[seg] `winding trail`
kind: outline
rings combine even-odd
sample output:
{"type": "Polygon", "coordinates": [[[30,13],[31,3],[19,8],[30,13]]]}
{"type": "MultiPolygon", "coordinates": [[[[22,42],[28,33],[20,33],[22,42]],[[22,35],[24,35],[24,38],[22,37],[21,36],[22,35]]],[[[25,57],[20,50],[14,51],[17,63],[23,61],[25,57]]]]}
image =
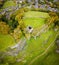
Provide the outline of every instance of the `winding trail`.
{"type": "Polygon", "coordinates": [[[55,39],[54,40],[44,52],[40,55],[39,55],[32,60],[31,61],[28,65],[32,65],[36,60],[48,52],[49,48],[54,44],[54,42],[59,34],[58,35],[59,31],[56,35],[55,39]]]}

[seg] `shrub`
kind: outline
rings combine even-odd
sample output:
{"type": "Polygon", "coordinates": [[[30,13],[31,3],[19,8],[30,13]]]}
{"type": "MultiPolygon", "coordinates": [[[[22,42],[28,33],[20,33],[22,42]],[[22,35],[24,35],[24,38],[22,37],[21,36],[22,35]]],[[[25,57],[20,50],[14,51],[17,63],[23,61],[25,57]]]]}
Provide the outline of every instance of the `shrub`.
{"type": "Polygon", "coordinates": [[[24,7],[23,10],[24,8],[24,12],[26,12],[30,9],[24,7]]]}
{"type": "Polygon", "coordinates": [[[54,12],[49,12],[49,15],[51,16],[55,16],[58,15],[54,12]]]}
{"type": "Polygon", "coordinates": [[[20,13],[16,15],[15,20],[17,20],[17,21],[22,19],[22,18],[24,14],[25,13],[20,13]]]}
{"type": "Polygon", "coordinates": [[[10,26],[6,24],[6,23],[1,21],[0,24],[0,33],[4,34],[8,34],[10,29],[9,27],[10,26]]]}

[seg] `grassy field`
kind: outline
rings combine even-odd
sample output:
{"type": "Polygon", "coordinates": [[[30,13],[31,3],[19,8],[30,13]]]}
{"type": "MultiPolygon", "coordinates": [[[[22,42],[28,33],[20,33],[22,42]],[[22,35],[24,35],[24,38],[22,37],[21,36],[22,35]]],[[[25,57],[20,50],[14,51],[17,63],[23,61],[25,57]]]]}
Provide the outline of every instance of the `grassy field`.
{"type": "Polygon", "coordinates": [[[33,11],[29,11],[25,13],[25,18],[29,18],[30,17],[35,18],[33,17],[37,18],[41,18],[40,17],[44,18],[48,18],[49,17],[48,13],[41,12],[35,11],[37,12],[33,11]]]}
{"type": "Polygon", "coordinates": [[[36,39],[31,39],[28,43],[28,47],[26,51],[27,56],[26,54],[27,58],[26,56],[27,61],[26,65],[27,65],[38,55],[42,54],[46,49],[53,41],[55,37],[56,33],[52,32],[54,31],[50,31],[52,33],[49,33],[49,31],[48,32],[43,34],[40,36],[35,40],[36,39]],[[47,37],[48,41],[46,42],[45,43],[46,39],[45,34],[47,37]],[[53,35],[52,36],[49,40],[49,35],[53,35]]]}
{"type": "Polygon", "coordinates": [[[16,6],[16,4],[12,1],[8,1],[4,3],[3,8],[7,8],[12,6],[16,6]]]}
{"type": "Polygon", "coordinates": [[[43,56],[37,59],[32,65],[58,65],[59,63],[59,54],[55,52],[56,50],[56,45],[54,45],[50,50],[50,51],[43,56]]]}
{"type": "MultiPolygon", "coordinates": [[[[20,56],[24,58],[23,60],[12,65],[30,65],[30,63],[32,62],[31,61],[37,57],[37,56],[42,54],[49,46],[54,40],[56,36],[57,32],[54,32],[52,28],[51,30],[49,30],[45,32],[43,32],[40,36],[36,38],[36,40],[33,38],[32,38],[29,40],[27,40],[27,44],[25,48],[25,50],[23,50],[20,54],[20,56]]],[[[39,27],[43,25],[44,23],[45,25],[44,21],[46,20],[44,19],[50,16],[46,13],[38,12],[30,11],[26,13],[25,14],[24,19],[23,19],[26,25],[27,26],[31,25],[34,29],[37,27],[39,27]],[[43,17],[41,16],[46,17],[43,19],[38,16],[40,16],[43,17]]],[[[49,64],[54,65],[58,65],[59,61],[58,63],[58,59],[59,55],[55,52],[55,46],[51,45],[53,46],[47,50],[49,51],[44,55],[39,58],[31,64],[31,65],[51,65],[49,64]],[[53,47],[53,48],[52,49],[52,47],[53,47]]],[[[53,42],[53,44],[54,44],[54,43],[53,42]]]]}
{"type": "Polygon", "coordinates": [[[25,13],[24,18],[23,20],[26,26],[32,26],[34,28],[42,26],[44,23],[46,18],[49,18],[49,15],[47,13],[39,12],[31,11],[29,11],[25,13]]]}
{"type": "MultiPolygon", "coordinates": [[[[20,59],[18,58],[24,59],[22,61],[13,63],[12,65],[29,65],[33,59],[35,59],[37,56],[42,54],[49,46],[54,40],[56,36],[57,32],[56,32],[52,29],[50,30],[46,30],[46,32],[44,31],[39,35],[41,36],[38,36],[35,40],[32,36],[31,39],[26,41],[27,43],[25,47],[19,54],[17,58],[20,59]]],[[[29,11],[25,13],[24,18],[23,20],[26,26],[30,26],[29,25],[33,27],[34,29],[38,27],[40,27],[45,24],[45,19],[48,18],[49,18],[49,17],[48,13],[38,12],[33,11],[29,11]]],[[[58,60],[59,55],[55,53],[55,46],[52,45],[52,46],[47,53],[39,58],[30,65],[51,65],[49,64],[54,65],[58,65],[59,61],[58,63],[59,58],[58,60]]],[[[0,49],[3,50],[7,48],[8,46],[12,46],[14,43],[14,39],[9,35],[1,35],[0,33],[0,49]]],[[[9,65],[11,65],[10,63],[9,65]]]]}
{"type": "Polygon", "coordinates": [[[15,45],[15,42],[13,38],[9,35],[6,35],[0,34],[0,51],[6,51],[4,50],[8,48],[8,47],[13,45],[14,43],[15,45]]]}
{"type": "MultiPolygon", "coordinates": [[[[20,55],[22,58],[25,58],[23,60],[12,65],[29,65],[32,60],[35,59],[38,55],[41,55],[49,46],[54,40],[56,35],[56,32],[52,31],[52,30],[48,31],[47,32],[40,35],[39,37],[38,36],[36,40],[34,38],[31,38],[31,40],[27,41],[27,45],[24,51],[24,50],[20,53],[20,55]],[[47,40],[48,39],[48,41],[45,43],[45,40],[47,40]],[[53,35],[50,37],[50,35],[53,35]],[[47,35],[45,36],[45,35],[47,35]],[[46,37],[47,36],[47,37],[46,37]],[[25,56],[25,57],[24,57],[25,56]]],[[[52,64],[55,65],[58,64],[59,62],[58,62],[58,57],[59,57],[59,55],[55,52],[55,47],[52,45],[52,47],[48,50],[48,52],[42,56],[32,63],[31,65],[46,65],[46,64],[49,65],[49,63],[52,65],[52,64]],[[52,48],[52,47],[54,47],[52,48]],[[45,59],[47,59],[45,60],[45,59]],[[47,60],[49,60],[47,61],[47,60]],[[57,61],[55,62],[55,61],[57,61]],[[54,50],[54,51],[53,50],[54,50]],[[50,62],[51,62],[51,63],[50,62]]]]}

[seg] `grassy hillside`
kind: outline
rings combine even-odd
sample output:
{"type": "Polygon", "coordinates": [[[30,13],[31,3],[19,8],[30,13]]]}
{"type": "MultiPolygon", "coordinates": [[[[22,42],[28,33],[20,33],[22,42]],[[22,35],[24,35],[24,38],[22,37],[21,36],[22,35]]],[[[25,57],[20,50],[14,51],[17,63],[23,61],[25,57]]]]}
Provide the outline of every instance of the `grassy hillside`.
{"type": "MultiPolygon", "coordinates": [[[[27,40],[27,44],[25,48],[25,50],[21,51],[20,55],[18,57],[20,58],[21,56],[21,60],[23,57],[23,60],[19,62],[13,63],[13,65],[51,65],[49,64],[54,65],[58,65],[59,61],[58,63],[58,59],[59,55],[55,52],[55,49],[54,42],[53,42],[55,39],[57,32],[56,32],[52,29],[50,30],[46,30],[46,33],[44,30],[41,35],[35,39],[33,37],[29,40],[27,40]],[[46,53],[43,55],[41,54],[43,53],[47,50],[45,49],[48,49],[46,53]],[[38,58],[35,60],[35,59],[38,55],[38,58]],[[33,61],[34,59],[35,61],[33,61]],[[42,57],[39,57],[40,56],[42,57]]],[[[34,29],[35,31],[35,28],[40,27],[45,24],[44,22],[46,17],[47,18],[50,16],[46,13],[38,12],[30,11],[26,13],[25,14],[23,21],[25,22],[26,26],[31,25],[34,29]],[[45,19],[39,18],[43,16],[43,17],[45,19]]]]}
{"type": "Polygon", "coordinates": [[[13,45],[14,43],[15,45],[15,42],[13,38],[9,35],[6,35],[0,34],[0,51],[3,51],[8,48],[8,47],[13,45]]]}
{"type": "MultiPolygon", "coordinates": [[[[8,63],[8,61],[6,65],[54,65],[58,65],[59,64],[58,60],[59,60],[58,58],[59,56],[55,51],[55,46],[54,45],[55,41],[54,43],[55,39],[55,38],[57,34],[57,32],[56,32],[51,28],[52,29],[47,29],[40,34],[36,39],[33,37],[30,38],[30,40],[26,39],[26,43],[25,48],[23,48],[22,52],[21,50],[18,56],[14,58],[16,58],[16,60],[20,60],[19,61],[11,63],[9,61],[9,64],[8,63]],[[42,54],[43,53],[45,54],[42,54]]],[[[48,13],[41,12],[29,11],[25,13],[24,16],[23,20],[26,26],[32,26],[34,30],[39,27],[39,28],[45,24],[45,21],[48,17],[49,19],[49,17],[48,13]]],[[[3,51],[10,46],[14,45],[15,43],[14,39],[9,35],[1,35],[0,33],[0,50],[3,51]]],[[[39,32],[41,31],[39,30],[38,30],[39,32]]]]}
{"type": "Polygon", "coordinates": [[[12,1],[6,1],[3,6],[3,8],[11,7],[12,6],[16,6],[16,4],[12,1]]]}
{"type": "Polygon", "coordinates": [[[23,20],[26,26],[30,26],[29,25],[33,27],[34,28],[39,27],[43,25],[46,18],[49,18],[49,15],[47,13],[39,12],[31,11],[29,11],[25,13],[24,18],[23,20]]]}
{"type": "Polygon", "coordinates": [[[58,65],[59,63],[59,57],[58,59],[59,55],[59,54],[55,52],[56,50],[56,45],[54,45],[50,50],[50,51],[43,56],[37,59],[32,65],[58,65]]]}

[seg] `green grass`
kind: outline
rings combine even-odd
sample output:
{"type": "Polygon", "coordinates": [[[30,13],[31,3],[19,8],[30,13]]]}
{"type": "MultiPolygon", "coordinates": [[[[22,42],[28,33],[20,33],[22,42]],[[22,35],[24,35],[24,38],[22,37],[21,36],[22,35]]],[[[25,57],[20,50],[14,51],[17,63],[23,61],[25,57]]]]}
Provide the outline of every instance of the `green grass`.
{"type": "Polygon", "coordinates": [[[43,21],[45,20],[41,18],[25,18],[24,21],[26,26],[32,26],[34,28],[38,27],[43,25],[45,23],[43,21]]]}
{"type": "Polygon", "coordinates": [[[40,18],[40,17],[44,18],[48,18],[49,17],[48,13],[41,12],[35,11],[29,11],[25,13],[25,17],[28,18],[32,17],[33,18],[40,18]]]}
{"type": "MultiPolygon", "coordinates": [[[[32,38],[31,39],[27,41],[27,46],[26,46],[26,50],[23,51],[21,51],[21,53],[20,53],[21,55],[20,56],[23,57],[25,53],[25,57],[24,57],[24,60],[20,62],[14,64],[14,65],[28,65],[35,57],[41,54],[47,49],[47,47],[53,42],[56,35],[56,32],[53,31],[53,30],[48,31],[46,33],[42,33],[39,37],[38,36],[36,40],[34,38],[32,38]],[[44,43],[45,40],[48,39],[48,42],[47,43],[44,43]],[[50,38],[49,37],[50,35],[52,35],[52,37],[50,37],[50,38]],[[23,61],[26,61],[26,62],[23,62],[23,61]],[[45,36],[45,35],[47,35],[45,36]],[[48,36],[46,37],[46,36],[48,36]],[[48,38],[49,38],[49,39],[48,38]]],[[[39,62],[41,62],[40,65],[44,64],[43,65],[46,65],[47,62],[47,60],[45,60],[47,58],[46,55],[44,55],[38,59],[32,65],[39,65],[39,62]],[[42,60],[43,60],[43,63],[42,63],[42,60]],[[44,58],[42,59],[42,58],[44,58]],[[46,57],[46,58],[45,58],[46,57]],[[44,62],[45,61],[45,62],[44,62]]],[[[54,54],[54,52],[52,52],[52,49],[49,49],[50,51],[48,51],[48,53],[46,53],[46,54],[50,53],[51,51],[52,55],[50,54],[48,57],[50,57],[48,58],[49,59],[48,61],[49,61],[48,64],[49,64],[49,62],[51,62],[53,60],[53,58],[55,58],[53,62],[55,62],[55,60],[57,60],[57,58],[56,58],[57,54],[54,54]],[[54,56],[55,55],[55,57],[54,56]],[[52,56],[53,55],[53,56],[52,56]],[[51,59],[52,58],[52,59],[51,59]],[[51,59],[51,60],[50,59],[51,59]]],[[[56,65],[53,63],[53,65],[56,65]]],[[[54,48],[54,47],[53,47],[54,48]]],[[[52,64],[51,65],[52,65],[52,64]]]]}
{"type": "Polygon", "coordinates": [[[59,63],[59,54],[55,52],[56,50],[56,45],[55,45],[50,49],[51,50],[42,57],[37,59],[32,65],[58,65],[59,63]]]}
{"type": "Polygon", "coordinates": [[[41,34],[41,36],[40,36],[36,40],[34,39],[33,38],[30,41],[28,41],[28,47],[26,52],[27,55],[26,55],[27,56],[26,59],[27,59],[27,64],[30,63],[31,59],[34,59],[37,55],[39,55],[44,52],[46,49],[52,42],[54,39],[56,33],[53,32],[53,31],[48,31],[47,33],[41,34]],[[49,35],[52,35],[52,37],[50,38],[50,40],[49,39],[47,43],[45,43],[46,37],[47,36],[47,40],[49,38],[49,35]],[[45,36],[45,35],[47,35],[45,36]]]}
{"type": "Polygon", "coordinates": [[[12,7],[10,6],[15,6],[16,4],[12,1],[8,1],[4,3],[3,8],[12,7]]]}
{"type": "Polygon", "coordinates": [[[6,51],[4,50],[8,48],[8,47],[13,45],[14,44],[15,44],[14,40],[10,35],[6,35],[0,34],[0,51],[6,51]]]}
{"type": "Polygon", "coordinates": [[[25,13],[24,18],[23,20],[26,26],[32,26],[34,28],[42,26],[45,22],[45,19],[48,18],[49,18],[49,17],[48,13],[38,12],[33,11],[29,11],[25,13]],[[43,17],[43,18],[42,19],[42,17],[43,17]]]}
{"type": "MultiPolygon", "coordinates": [[[[57,33],[52,30],[48,30],[47,32],[43,32],[39,37],[38,36],[36,40],[33,38],[32,38],[29,40],[27,40],[27,46],[24,48],[27,48],[23,51],[21,51],[20,56],[23,57],[25,53],[25,55],[24,60],[18,63],[13,64],[16,65],[27,65],[37,56],[43,53],[54,40],[56,35],[56,34],[57,33]],[[45,43],[45,42],[47,39],[48,41],[45,43]],[[25,61],[27,62],[22,62],[25,61]],[[51,38],[50,36],[51,34],[51,38]]],[[[44,24],[46,24],[44,22],[46,21],[44,20],[50,16],[46,13],[40,12],[28,11],[30,12],[26,12],[23,20],[26,25],[26,26],[31,25],[34,29],[38,27],[40,27],[44,24]],[[38,16],[42,16],[41,17],[43,16],[44,18],[43,19],[38,16]]],[[[45,59],[46,56],[45,55],[42,57],[36,60],[32,65],[40,65],[38,64],[42,65],[49,65],[49,61],[50,62],[51,62],[51,65],[56,65],[50,61],[52,61],[53,60],[55,61],[53,61],[54,63],[57,58],[53,56],[55,55],[56,56],[58,56],[53,53],[52,51],[53,54],[51,56],[51,54],[47,57],[49,57],[48,60],[49,58],[48,63],[48,64],[47,64],[47,60],[45,60],[46,58],[45,59]],[[43,64],[42,61],[41,60],[42,60],[43,57],[43,64]],[[42,62],[40,63],[39,64],[40,61],[42,62]],[[53,59],[54,58],[55,58],[55,60],[53,59]],[[50,59],[51,59],[52,60],[50,60],[50,59]]],[[[51,48],[51,50],[52,50],[52,49],[51,48]]],[[[48,50],[48,52],[49,52],[49,51],[48,50]]]]}
{"type": "MultiPolygon", "coordinates": [[[[48,32],[43,32],[40,36],[36,38],[36,41],[33,37],[29,40],[27,40],[27,45],[25,46],[25,50],[24,50],[20,52],[18,57],[16,58],[23,58],[23,60],[22,61],[13,63],[12,65],[27,65],[37,56],[43,53],[54,40],[56,35],[56,31],[55,33],[52,29],[50,30],[46,31],[48,32]],[[45,42],[47,39],[48,41],[45,43],[45,42]],[[51,37],[49,36],[52,35],[51,37]],[[24,56],[25,54],[25,58],[24,56]],[[24,62],[25,61],[27,62],[24,62]]],[[[38,12],[33,11],[29,11],[25,13],[24,18],[23,20],[26,26],[30,25],[31,26],[35,29],[38,27],[40,27],[45,24],[45,19],[48,18],[49,18],[49,17],[48,13],[38,12]],[[42,17],[44,18],[39,18],[42,17]]],[[[37,59],[32,65],[51,65],[49,64],[54,65],[58,65],[58,61],[59,59],[57,59],[59,56],[59,55],[54,52],[53,49],[55,47],[52,48],[48,51],[47,56],[45,55],[37,59]]],[[[0,33],[0,48],[1,50],[5,50],[5,49],[9,47],[7,46],[12,46],[14,43],[14,39],[9,35],[1,35],[0,33]]]]}

